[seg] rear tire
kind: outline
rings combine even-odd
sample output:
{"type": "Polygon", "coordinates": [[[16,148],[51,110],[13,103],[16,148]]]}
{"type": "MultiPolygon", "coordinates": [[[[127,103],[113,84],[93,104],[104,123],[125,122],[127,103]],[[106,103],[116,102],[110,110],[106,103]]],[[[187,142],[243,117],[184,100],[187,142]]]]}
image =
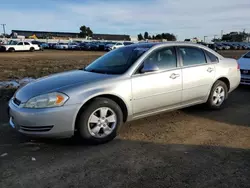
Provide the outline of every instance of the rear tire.
{"type": "Polygon", "coordinates": [[[31,47],[30,50],[32,52],[36,51],[35,50],[34,47],[31,47]]]}
{"type": "Polygon", "coordinates": [[[214,109],[215,110],[223,108],[223,107],[228,96],[228,89],[226,84],[222,81],[218,80],[219,81],[216,81],[212,88],[208,99],[206,104],[210,109],[214,109]]]}
{"type": "Polygon", "coordinates": [[[77,123],[78,134],[89,143],[92,144],[102,144],[110,141],[114,139],[117,135],[119,129],[123,123],[123,114],[121,109],[118,104],[113,101],[113,100],[106,98],[101,98],[101,97],[93,100],[89,105],[85,107],[82,113],[81,113],[77,123]]]}

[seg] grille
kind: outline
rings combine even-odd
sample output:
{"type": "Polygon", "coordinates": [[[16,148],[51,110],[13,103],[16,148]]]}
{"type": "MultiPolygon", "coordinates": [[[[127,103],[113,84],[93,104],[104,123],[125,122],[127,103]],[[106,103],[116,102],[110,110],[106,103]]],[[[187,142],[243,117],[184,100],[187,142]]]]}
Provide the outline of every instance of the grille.
{"type": "Polygon", "coordinates": [[[24,131],[31,132],[45,132],[49,131],[54,127],[52,126],[40,126],[34,127],[24,126],[20,126],[20,129],[24,131]]]}
{"type": "Polygon", "coordinates": [[[14,105],[15,103],[18,107],[21,103],[21,101],[16,98],[13,99],[14,105]]]}
{"type": "Polygon", "coordinates": [[[244,83],[250,83],[250,78],[241,78],[241,82],[244,83]]]}
{"type": "Polygon", "coordinates": [[[250,70],[241,70],[241,74],[248,75],[250,75],[250,70]]]}

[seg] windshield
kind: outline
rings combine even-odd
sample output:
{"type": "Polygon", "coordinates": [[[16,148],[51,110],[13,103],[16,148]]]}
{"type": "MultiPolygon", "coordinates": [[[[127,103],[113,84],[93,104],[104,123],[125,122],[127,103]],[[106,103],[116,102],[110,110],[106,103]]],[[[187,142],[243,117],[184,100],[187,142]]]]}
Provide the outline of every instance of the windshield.
{"type": "Polygon", "coordinates": [[[15,45],[19,42],[15,41],[9,41],[8,44],[11,45],[15,45]]]}
{"type": "Polygon", "coordinates": [[[250,52],[249,52],[242,57],[244,58],[250,58],[250,52]]]}
{"type": "Polygon", "coordinates": [[[92,72],[107,74],[121,74],[125,73],[136,60],[150,48],[139,48],[134,46],[132,47],[129,46],[127,47],[120,48],[110,52],[99,58],[92,63],[84,69],[85,71],[92,72]]]}

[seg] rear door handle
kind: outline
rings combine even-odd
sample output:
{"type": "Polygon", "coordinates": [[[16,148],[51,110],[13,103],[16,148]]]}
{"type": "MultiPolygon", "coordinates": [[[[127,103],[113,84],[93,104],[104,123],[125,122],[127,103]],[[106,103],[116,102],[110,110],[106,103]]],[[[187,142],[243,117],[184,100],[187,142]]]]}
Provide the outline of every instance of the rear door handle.
{"type": "Polygon", "coordinates": [[[206,70],[210,73],[213,71],[213,68],[210,67],[206,70]]]}
{"type": "Polygon", "coordinates": [[[177,74],[173,73],[174,74],[171,74],[170,78],[173,79],[175,79],[181,75],[177,74]]]}

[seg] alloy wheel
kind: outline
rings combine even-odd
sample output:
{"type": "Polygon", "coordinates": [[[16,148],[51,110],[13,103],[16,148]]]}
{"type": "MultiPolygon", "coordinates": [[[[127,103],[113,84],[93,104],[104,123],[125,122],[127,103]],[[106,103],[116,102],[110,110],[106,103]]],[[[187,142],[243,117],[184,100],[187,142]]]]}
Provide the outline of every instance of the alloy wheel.
{"type": "Polygon", "coordinates": [[[116,128],[117,122],[117,116],[114,111],[110,108],[106,107],[101,107],[94,111],[90,116],[88,120],[88,130],[91,135],[96,138],[104,138],[111,134],[114,130],[116,128]]]}
{"type": "Polygon", "coordinates": [[[224,102],[225,98],[225,91],[223,87],[222,86],[218,86],[214,91],[212,100],[214,105],[219,106],[224,102]]]}

